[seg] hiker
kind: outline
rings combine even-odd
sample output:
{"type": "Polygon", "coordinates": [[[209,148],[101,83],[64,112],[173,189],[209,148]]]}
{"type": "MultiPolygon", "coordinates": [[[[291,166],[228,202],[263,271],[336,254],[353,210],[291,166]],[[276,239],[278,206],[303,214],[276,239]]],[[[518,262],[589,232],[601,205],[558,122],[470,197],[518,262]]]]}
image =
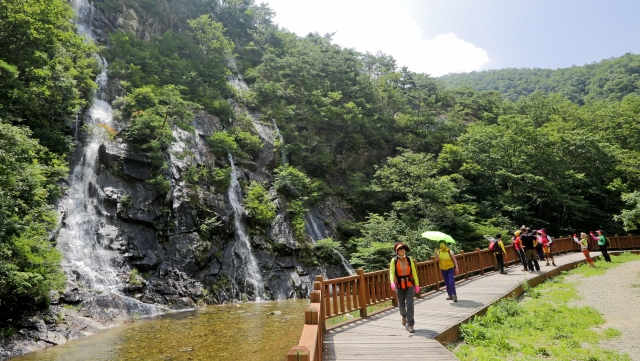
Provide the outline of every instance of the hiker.
{"type": "Polygon", "coordinates": [[[546,260],[546,266],[550,266],[549,261],[551,260],[553,266],[556,266],[552,252],[553,240],[550,236],[547,235],[546,231],[547,230],[543,228],[538,232],[540,232],[542,239],[543,250],[546,260]]]}
{"type": "Polygon", "coordinates": [[[573,236],[574,242],[578,243],[580,245],[582,253],[583,253],[586,259],[590,265],[590,267],[595,267],[593,261],[590,257],[590,252],[588,248],[588,241],[586,233],[583,232],[579,235],[581,235],[581,239],[579,241],[575,233],[573,236]]]}
{"type": "Polygon", "coordinates": [[[538,260],[543,261],[545,260],[545,256],[544,252],[543,247],[542,237],[539,231],[535,231],[534,233],[536,238],[537,243],[535,249],[536,247],[537,257],[538,255],[538,260]]]}
{"type": "Polygon", "coordinates": [[[527,261],[528,267],[529,272],[540,271],[540,267],[537,258],[537,254],[536,250],[537,242],[536,236],[531,233],[531,228],[527,227],[524,234],[521,235],[520,238],[523,247],[525,251],[525,256],[527,261]]]}
{"type": "Polygon", "coordinates": [[[392,259],[389,267],[390,275],[391,289],[395,291],[397,295],[398,305],[399,310],[402,317],[402,325],[406,325],[409,332],[414,334],[414,295],[420,292],[418,275],[414,260],[405,254],[409,251],[409,246],[399,242],[394,245],[396,256],[392,259]]]}
{"type": "Polygon", "coordinates": [[[435,253],[435,260],[439,266],[442,274],[448,295],[447,300],[453,300],[454,302],[458,302],[455,286],[455,275],[457,275],[459,270],[457,261],[453,254],[444,241],[439,242],[439,249],[435,253]]]}
{"type": "Polygon", "coordinates": [[[590,232],[591,237],[596,241],[599,247],[599,249],[603,256],[606,262],[611,262],[611,259],[608,253],[608,241],[601,230],[597,230],[597,236],[595,236],[593,232],[590,232]]]}
{"type": "Polygon", "coordinates": [[[519,230],[518,230],[513,233],[512,240],[512,242],[516,251],[516,253],[523,266],[522,272],[523,271],[527,271],[527,262],[526,260],[524,251],[520,238],[521,231],[519,230]]]}
{"type": "Polygon", "coordinates": [[[495,235],[495,239],[490,246],[491,250],[494,254],[498,263],[500,274],[508,274],[504,269],[504,264],[506,256],[506,252],[500,233],[495,235]]]}

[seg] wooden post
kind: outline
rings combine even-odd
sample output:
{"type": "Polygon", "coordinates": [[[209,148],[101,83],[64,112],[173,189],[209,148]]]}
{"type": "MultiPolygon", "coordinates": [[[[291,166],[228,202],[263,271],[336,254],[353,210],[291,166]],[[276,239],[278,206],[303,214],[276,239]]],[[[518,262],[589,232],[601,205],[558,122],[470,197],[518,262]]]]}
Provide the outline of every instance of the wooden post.
{"type": "Polygon", "coordinates": [[[317,309],[313,307],[310,307],[305,310],[305,324],[308,325],[318,325],[319,323],[319,316],[318,309],[317,309]]]}
{"type": "Polygon", "coordinates": [[[359,269],[356,271],[359,278],[359,293],[360,313],[360,317],[365,318],[367,317],[367,305],[368,291],[368,287],[365,282],[364,271],[363,269],[359,269]]]}
{"type": "Polygon", "coordinates": [[[479,248],[476,248],[475,251],[476,255],[477,253],[478,265],[480,270],[480,274],[483,275],[484,275],[484,265],[481,258],[481,252],[479,248]]]}
{"type": "MultiPolygon", "coordinates": [[[[460,252],[462,264],[464,265],[464,272],[465,278],[467,281],[469,277],[468,266],[466,261],[466,257],[464,255],[464,250],[461,250],[460,252]]],[[[459,268],[459,272],[463,272],[463,270],[460,264],[458,264],[459,268]]]]}
{"type": "Polygon", "coordinates": [[[287,355],[287,361],[312,361],[310,356],[310,352],[308,348],[303,346],[293,346],[289,351],[287,355]]]}

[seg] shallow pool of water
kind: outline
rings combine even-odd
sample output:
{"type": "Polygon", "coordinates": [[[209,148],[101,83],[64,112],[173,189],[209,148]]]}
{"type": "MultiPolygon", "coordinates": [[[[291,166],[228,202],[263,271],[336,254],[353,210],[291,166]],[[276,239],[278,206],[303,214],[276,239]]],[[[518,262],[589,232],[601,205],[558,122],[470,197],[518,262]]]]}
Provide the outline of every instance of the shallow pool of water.
{"type": "Polygon", "coordinates": [[[25,356],[11,359],[11,361],[89,361],[195,360],[236,360],[281,361],[285,359],[288,349],[298,343],[304,322],[304,311],[309,305],[309,299],[305,300],[287,300],[213,306],[197,311],[171,314],[153,319],[141,320],[109,329],[87,337],[25,356]]]}

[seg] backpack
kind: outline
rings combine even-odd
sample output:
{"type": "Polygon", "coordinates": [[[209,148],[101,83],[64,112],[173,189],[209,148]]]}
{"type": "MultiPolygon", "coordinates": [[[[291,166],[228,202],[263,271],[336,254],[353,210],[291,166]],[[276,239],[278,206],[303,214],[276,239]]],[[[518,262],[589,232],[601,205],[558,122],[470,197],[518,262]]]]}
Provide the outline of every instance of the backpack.
{"type": "Polygon", "coordinates": [[[494,239],[490,244],[489,246],[489,250],[492,252],[498,253],[502,254],[503,253],[502,249],[499,244],[499,241],[494,239]]]}
{"type": "Polygon", "coordinates": [[[552,246],[554,241],[553,237],[552,237],[548,235],[547,234],[547,238],[548,244],[547,242],[547,247],[551,247],[552,246]]]}
{"type": "Polygon", "coordinates": [[[610,246],[610,242],[608,238],[605,237],[605,246],[608,248],[610,246]]]}

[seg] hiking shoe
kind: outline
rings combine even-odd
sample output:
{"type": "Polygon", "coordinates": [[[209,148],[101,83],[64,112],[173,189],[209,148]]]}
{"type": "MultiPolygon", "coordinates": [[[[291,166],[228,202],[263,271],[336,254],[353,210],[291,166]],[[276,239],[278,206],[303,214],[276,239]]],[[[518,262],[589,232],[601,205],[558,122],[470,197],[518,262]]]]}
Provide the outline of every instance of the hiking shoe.
{"type": "Polygon", "coordinates": [[[408,329],[409,333],[413,333],[415,332],[414,328],[415,327],[411,325],[406,329],[408,329]]]}
{"type": "Polygon", "coordinates": [[[554,263],[551,264],[554,266],[556,266],[556,264],[554,263]]]}
{"type": "Polygon", "coordinates": [[[549,262],[548,264],[547,262],[546,266],[550,266],[549,262]]]}
{"type": "Polygon", "coordinates": [[[453,298],[454,297],[450,296],[445,299],[447,300],[452,300],[453,298]]]}
{"type": "Polygon", "coordinates": [[[453,300],[454,302],[458,302],[457,295],[453,295],[453,300]]]}
{"type": "Polygon", "coordinates": [[[407,318],[406,317],[402,317],[402,325],[406,325],[407,321],[407,318]]]}
{"type": "Polygon", "coordinates": [[[509,274],[505,271],[501,271],[500,274],[509,274]]]}

